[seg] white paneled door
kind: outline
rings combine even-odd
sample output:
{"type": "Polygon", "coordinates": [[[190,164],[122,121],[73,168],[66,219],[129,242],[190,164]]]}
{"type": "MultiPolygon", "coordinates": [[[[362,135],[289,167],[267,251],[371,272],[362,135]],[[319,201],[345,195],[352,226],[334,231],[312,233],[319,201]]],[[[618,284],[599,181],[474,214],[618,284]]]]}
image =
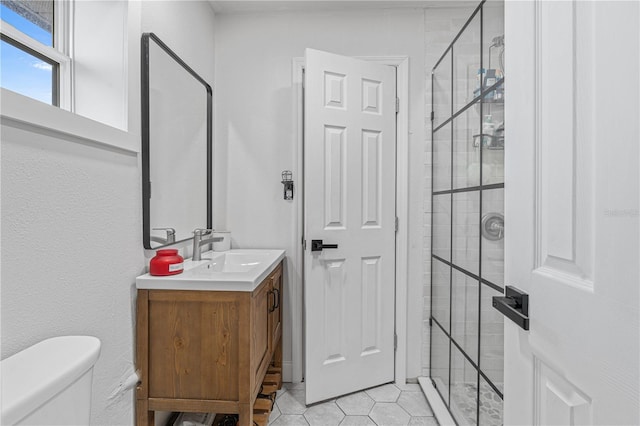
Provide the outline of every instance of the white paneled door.
{"type": "Polygon", "coordinates": [[[640,249],[639,177],[640,93],[640,2],[573,1],[505,2],[507,60],[505,70],[506,89],[505,186],[506,229],[505,236],[505,281],[529,294],[530,330],[526,331],[505,319],[505,425],[640,425],[639,277],[640,249]]]}
{"type": "Polygon", "coordinates": [[[305,189],[305,359],[306,403],[312,403],[392,381],[394,376],[395,200],[396,82],[395,68],[307,48],[305,75],[305,145],[304,149],[305,189]]]}

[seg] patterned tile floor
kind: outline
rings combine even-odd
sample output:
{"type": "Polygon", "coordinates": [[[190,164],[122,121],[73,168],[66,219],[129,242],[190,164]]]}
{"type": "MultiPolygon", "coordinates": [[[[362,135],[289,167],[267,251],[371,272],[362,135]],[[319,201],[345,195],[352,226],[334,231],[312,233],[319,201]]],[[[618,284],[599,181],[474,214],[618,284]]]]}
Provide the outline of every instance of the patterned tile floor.
{"type": "Polygon", "coordinates": [[[360,425],[383,426],[420,425],[437,426],[438,424],[429,405],[418,384],[409,384],[399,387],[393,384],[388,384],[309,406],[305,406],[305,396],[304,383],[284,383],[283,388],[278,393],[274,407],[270,417],[269,425],[276,426],[284,425],[307,426],[343,426],[360,425]]]}

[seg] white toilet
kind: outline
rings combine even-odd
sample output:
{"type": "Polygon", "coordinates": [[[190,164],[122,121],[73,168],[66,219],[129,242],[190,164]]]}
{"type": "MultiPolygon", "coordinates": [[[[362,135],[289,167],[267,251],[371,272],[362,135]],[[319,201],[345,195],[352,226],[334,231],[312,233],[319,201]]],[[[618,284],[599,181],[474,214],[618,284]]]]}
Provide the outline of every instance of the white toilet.
{"type": "Polygon", "coordinates": [[[62,336],[45,340],[1,361],[0,365],[1,385],[1,422],[2,426],[15,425],[88,425],[90,420],[91,391],[93,367],[99,356],[101,343],[98,338],[90,336],[62,336]]]}

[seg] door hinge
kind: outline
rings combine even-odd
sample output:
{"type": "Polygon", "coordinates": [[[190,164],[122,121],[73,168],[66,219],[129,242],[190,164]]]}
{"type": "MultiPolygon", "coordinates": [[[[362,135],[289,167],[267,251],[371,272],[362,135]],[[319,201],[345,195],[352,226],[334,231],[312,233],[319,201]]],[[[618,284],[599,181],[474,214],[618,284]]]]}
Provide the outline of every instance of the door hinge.
{"type": "Polygon", "coordinates": [[[399,227],[399,218],[397,217],[395,217],[395,231],[397,234],[399,227]]]}
{"type": "Polygon", "coordinates": [[[431,111],[430,118],[432,122],[434,119],[434,115],[435,117],[434,111],[431,111]]]}
{"type": "Polygon", "coordinates": [[[398,341],[397,334],[394,333],[394,351],[397,351],[398,341]]]}
{"type": "Polygon", "coordinates": [[[302,241],[303,251],[307,250],[306,249],[306,239],[303,238],[302,241]]]}
{"type": "Polygon", "coordinates": [[[395,109],[396,107],[396,113],[399,113],[400,107],[400,101],[398,97],[396,97],[396,104],[395,109]]]}
{"type": "Polygon", "coordinates": [[[433,321],[432,317],[429,317],[429,327],[432,327],[433,325],[433,321]]]}

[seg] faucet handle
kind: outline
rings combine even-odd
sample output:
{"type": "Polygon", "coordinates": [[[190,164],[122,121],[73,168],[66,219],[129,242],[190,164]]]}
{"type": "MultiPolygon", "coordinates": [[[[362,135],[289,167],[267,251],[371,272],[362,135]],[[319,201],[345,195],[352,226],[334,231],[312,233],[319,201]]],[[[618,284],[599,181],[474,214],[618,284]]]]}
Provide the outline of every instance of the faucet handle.
{"type": "Polygon", "coordinates": [[[213,230],[215,229],[201,228],[196,228],[193,232],[194,235],[200,236],[207,235],[215,231],[213,230]]]}

